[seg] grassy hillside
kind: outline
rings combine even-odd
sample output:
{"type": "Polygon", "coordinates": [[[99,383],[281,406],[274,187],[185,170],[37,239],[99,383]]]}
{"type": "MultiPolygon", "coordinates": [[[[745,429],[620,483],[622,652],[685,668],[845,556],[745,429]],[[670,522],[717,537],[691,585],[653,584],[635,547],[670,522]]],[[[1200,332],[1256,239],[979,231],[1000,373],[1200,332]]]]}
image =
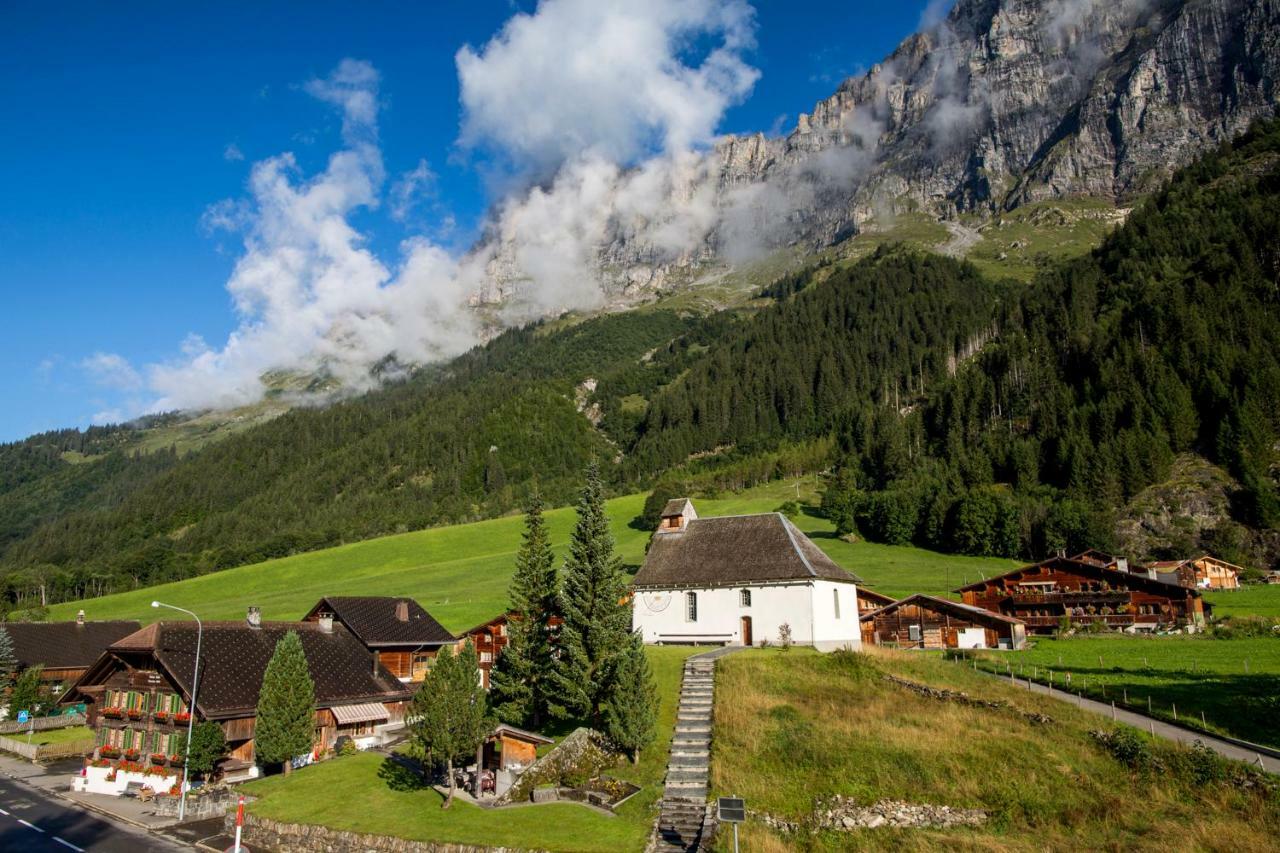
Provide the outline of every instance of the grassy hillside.
{"type": "MultiPolygon", "coordinates": [[[[231,569],[187,580],[53,607],[53,619],[70,619],[81,606],[92,619],[133,618],[148,622],[164,615],[148,605],[153,598],[192,609],[207,618],[240,618],[248,605],[261,606],[265,619],[297,619],[323,594],[392,594],[413,596],[450,629],[459,631],[485,620],[506,607],[508,581],[523,527],[519,515],[391,536],[231,569]]],[[[918,591],[944,592],[983,572],[989,575],[1015,564],[1006,560],[947,556],[915,548],[836,540],[829,521],[806,512],[795,520],[832,558],[887,594],[898,595],[918,591]]],[[[785,481],[694,503],[703,516],[771,511],[796,495],[795,481],[785,481]]],[[[634,570],[642,563],[649,532],[629,526],[642,507],[645,495],[635,494],[607,502],[620,557],[634,570]]],[[[560,554],[564,554],[574,517],[573,509],[563,508],[547,512],[549,529],[560,554]]],[[[813,498],[817,482],[811,477],[799,481],[801,497],[813,498]]]]}
{"type": "MultiPolygon", "coordinates": [[[[991,820],[982,828],[953,830],[863,829],[850,832],[801,832],[786,836],[750,819],[742,828],[744,849],[756,851],[847,850],[1271,850],[1280,827],[1280,800],[1220,779],[1224,765],[1139,735],[1140,751],[1160,764],[1139,760],[1132,770],[1094,742],[1087,731],[1111,726],[1097,717],[1047,697],[1036,696],[931,656],[875,650],[872,654],[819,655],[797,650],[743,652],[722,660],[717,676],[712,775],[713,795],[744,796],[749,808],[800,822],[812,815],[817,799],[839,794],[866,806],[884,798],[987,810],[991,820]],[[885,680],[886,673],[982,698],[1008,701],[1014,708],[991,709],[926,697],[885,680]],[[1020,711],[1047,713],[1052,723],[1032,723],[1020,711]]],[[[716,849],[732,850],[732,835],[722,833],[716,849]]]]}

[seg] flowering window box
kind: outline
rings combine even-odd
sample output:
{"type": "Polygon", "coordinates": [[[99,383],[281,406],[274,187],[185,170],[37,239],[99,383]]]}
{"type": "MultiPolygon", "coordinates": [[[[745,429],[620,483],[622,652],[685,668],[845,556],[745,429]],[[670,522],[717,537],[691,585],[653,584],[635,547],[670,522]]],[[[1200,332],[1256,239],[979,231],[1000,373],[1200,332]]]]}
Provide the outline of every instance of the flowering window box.
{"type": "Polygon", "coordinates": [[[162,765],[165,763],[167,756],[163,753],[151,753],[150,758],[153,765],[162,765]]]}
{"type": "Polygon", "coordinates": [[[123,756],[125,760],[135,763],[140,756],[140,751],[135,748],[131,748],[124,751],[123,756]]]}
{"type": "Polygon", "coordinates": [[[180,767],[184,764],[184,760],[182,756],[178,754],[174,754],[169,756],[170,765],[174,767],[180,767]]]}
{"type": "Polygon", "coordinates": [[[190,713],[182,712],[174,715],[173,717],[175,724],[179,724],[184,725],[190,721],[191,717],[190,713]]]}
{"type": "Polygon", "coordinates": [[[166,723],[169,719],[169,713],[165,711],[157,711],[153,716],[156,723],[166,723]]]}
{"type": "Polygon", "coordinates": [[[144,714],[141,709],[132,708],[127,710],[126,714],[130,720],[140,720],[144,714]]]}
{"type": "Polygon", "coordinates": [[[120,751],[118,748],[110,746],[103,746],[100,751],[101,758],[114,758],[119,757],[120,751]]]}
{"type": "Polygon", "coordinates": [[[114,707],[105,707],[101,710],[101,714],[104,718],[115,719],[121,719],[124,715],[122,709],[114,707]]]}

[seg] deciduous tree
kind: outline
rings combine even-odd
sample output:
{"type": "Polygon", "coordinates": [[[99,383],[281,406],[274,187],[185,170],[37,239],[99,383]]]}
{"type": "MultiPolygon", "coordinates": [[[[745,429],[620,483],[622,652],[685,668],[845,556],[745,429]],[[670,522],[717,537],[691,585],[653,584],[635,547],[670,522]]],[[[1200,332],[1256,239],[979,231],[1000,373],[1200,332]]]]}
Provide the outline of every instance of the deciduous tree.
{"type": "Polygon", "coordinates": [[[478,658],[469,641],[456,654],[446,649],[441,651],[414,698],[410,714],[412,737],[427,761],[445,767],[449,792],[441,808],[450,808],[455,792],[454,765],[473,756],[493,726],[488,714],[485,692],[480,685],[478,658]]]}

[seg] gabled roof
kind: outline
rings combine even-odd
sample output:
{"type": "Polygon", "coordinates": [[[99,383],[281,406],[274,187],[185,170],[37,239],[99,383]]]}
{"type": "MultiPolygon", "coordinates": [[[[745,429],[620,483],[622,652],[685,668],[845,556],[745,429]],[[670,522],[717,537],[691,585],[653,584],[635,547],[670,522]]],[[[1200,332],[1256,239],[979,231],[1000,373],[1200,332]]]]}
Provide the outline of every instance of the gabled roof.
{"type": "Polygon", "coordinates": [[[837,565],[781,513],[698,518],[690,521],[681,532],[655,534],[643,565],[632,582],[637,587],[721,586],[755,582],[820,579],[847,582],[860,582],[858,578],[837,565]]]}
{"type": "Polygon", "coordinates": [[[681,515],[690,502],[689,498],[673,498],[666,503],[661,513],[661,517],[667,517],[681,515]]]}
{"type": "Polygon", "coordinates": [[[889,604],[877,610],[863,615],[859,621],[870,621],[881,615],[895,611],[903,606],[914,604],[933,610],[947,612],[966,619],[1011,625],[1025,625],[1022,620],[982,608],[925,594],[918,593],[889,604]]]}
{"type": "Polygon", "coordinates": [[[1118,558],[1105,552],[1091,548],[1068,558],[1074,561],[1094,563],[1108,567],[1112,567],[1116,566],[1118,562],[1118,558]]]}
{"type": "Polygon", "coordinates": [[[136,621],[88,621],[81,623],[71,621],[42,623],[3,623],[3,627],[13,640],[15,658],[21,669],[43,664],[46,669],[70,669],[87,668],[97,660],[107,647],[139,629],[140,623],[136,621]]]}
{"type": "Polygon", "coordinates": [[[871,590],[864,586],[860,586],[857,591],[858,599],[861,601],[866,600],[882,606],[892,603],[897,600],[890,596],[871,590]]]}
{"type": "Polygon", "coordinates": [[[332,612],[336,621],[340,622],[369,648],[388,646],[431,646],[452,643],[456,638],[440,624],[411,597],[349,597],[327,596],[319,601],[304,618],[311,619],[323,611],[332,612]],[[402,621],[397,616],[399,607],[407,618],[402,621]]]}
{"type": "Polygon", "coordinates": [[[1088,562],[1082,562],[1066,558],[1055,557],[1035,564],[1030,564],[954,590],[956,592],[982,589],[990,582],[1028,573],[1042,567],[1049,568],[1057,567],[1063,570],[1107,582],[1113,585],[1127,586],[1166,596],[1170,594],[1170,586],[1194,597],[1200,596],[1200,591],[1150,577],[1143,573],[1121,571],[1117,569],[1104,567],[1088,562]]]}
{"type": "Polygon", "coordinates": [[[553,739],[536,733],[503,723],[499,723],[493,730],[490,736],[499,736],[506,735],[518,740],[522,740],[534,744],[545,745],[554,743],[553,739]]]}
{"type": "MultiPolygon", "coordinates": [[[[371,661],[370,651],[341,624],[335,624],[332,633],[322,631],[316,622],[264,622],[258,629],[241,622],[211,622],[204,625],[201,653],[201,667],[197,706],[203,717],[216,719],[252,715],[255,711],[262,679],[277,642],[290,631],[298,632],[315,687],[317,707],[408,699],[410,691],[382,666],[371,661]]],[[[184,694],[190,694],[198,631],[195,622],[157,622],[112,645],[67,695],[68,699],[85,686],[102,683],[116,670],[119,655],[148,654],[184,694]]]]}

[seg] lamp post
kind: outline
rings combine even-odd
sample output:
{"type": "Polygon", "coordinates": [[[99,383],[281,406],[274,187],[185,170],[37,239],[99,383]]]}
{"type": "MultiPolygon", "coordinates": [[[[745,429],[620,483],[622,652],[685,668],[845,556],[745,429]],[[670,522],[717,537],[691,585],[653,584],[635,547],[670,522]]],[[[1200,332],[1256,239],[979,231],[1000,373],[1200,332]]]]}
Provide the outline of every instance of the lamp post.
{"type": "Polygon", "coordinates": [[[189,755],[196,709],[196,702],[199,680],[199,668],[203,625],[197,614],[183,608],[153,600],[151,604],[153,608],[163,607],[187,614],[196,620],[198,628],[196,653],[194,664],[190,706],[188,716],[188,729],[183,764],[183,770],[178,817],[179,822],[184,821],[190,756],[189,755]]]}

